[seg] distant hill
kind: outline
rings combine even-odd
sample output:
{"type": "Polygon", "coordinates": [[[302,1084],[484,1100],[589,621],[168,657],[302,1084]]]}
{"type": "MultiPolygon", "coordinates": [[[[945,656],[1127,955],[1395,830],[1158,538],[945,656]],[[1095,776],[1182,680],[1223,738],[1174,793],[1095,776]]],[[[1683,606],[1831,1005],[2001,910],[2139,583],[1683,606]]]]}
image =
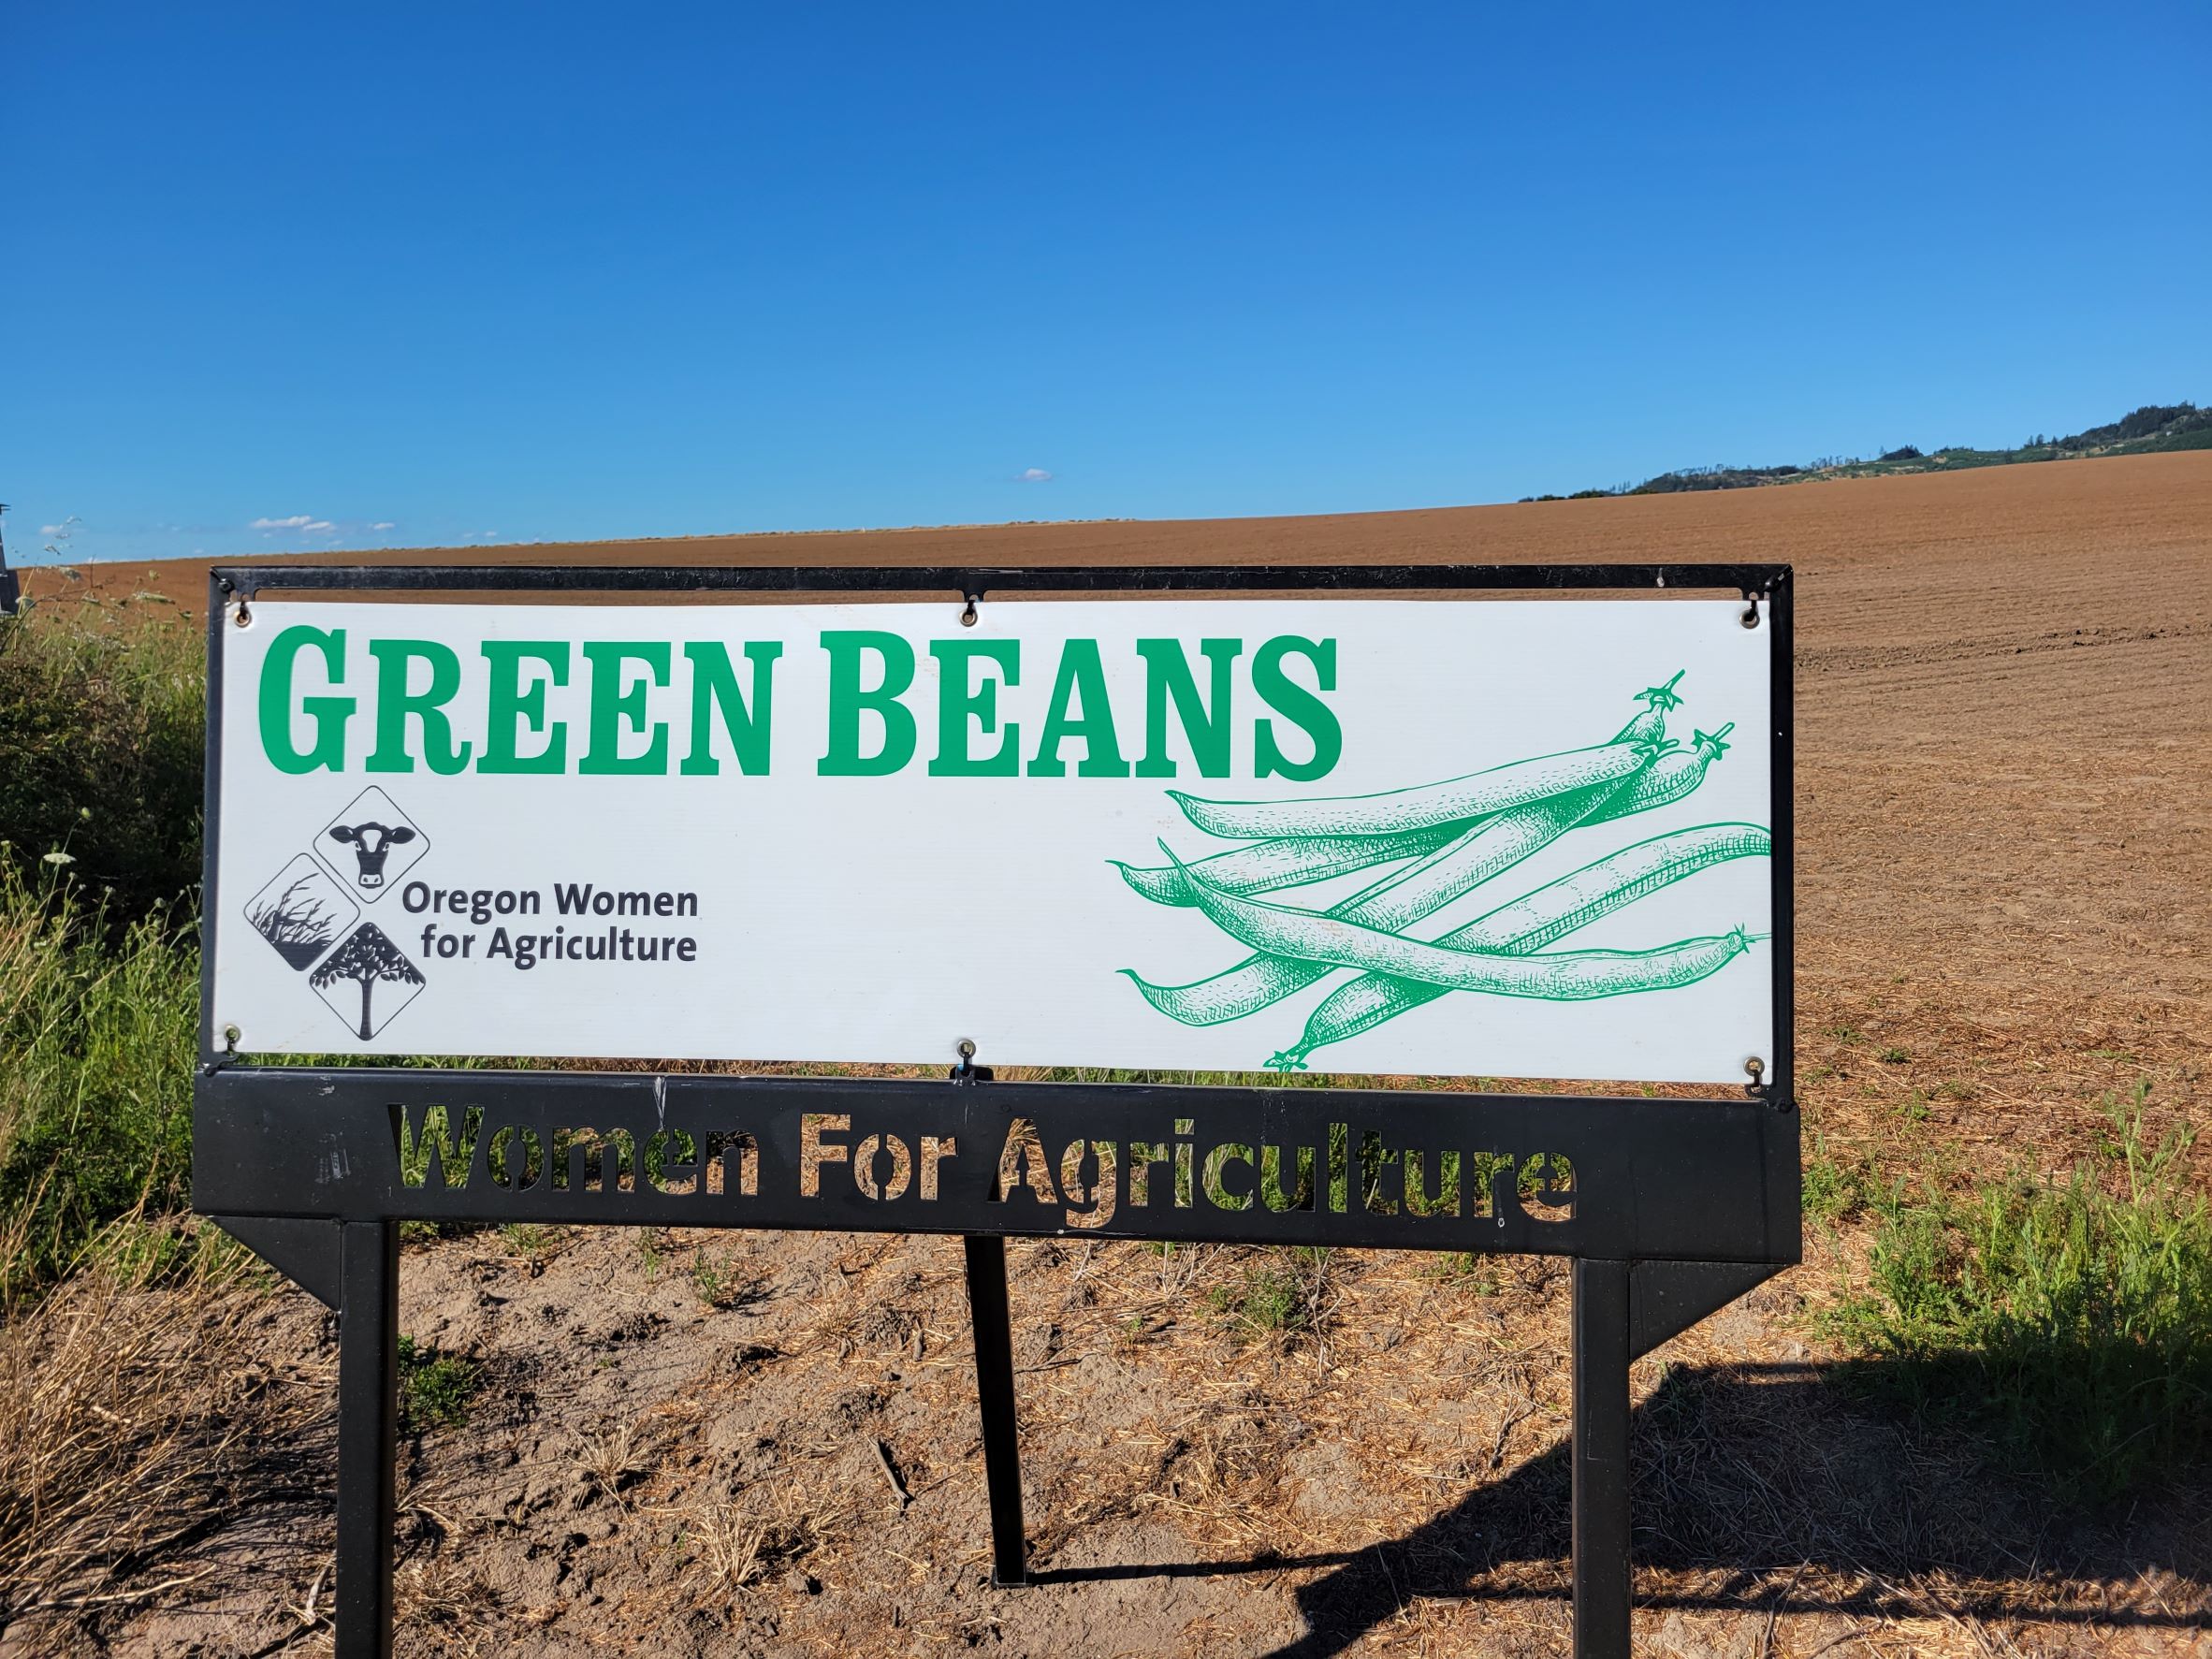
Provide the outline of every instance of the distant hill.
{"type": "Polygon", "coordinates": [[[1576,491],[1572,496],[1540,495],[1521,499],[1535,502],[1755,488],[1826,479],[1956,471],[1990,466],[2178,450],[2212,449],[2212,410],[2183,401],[2173,406],[2143,405],[2115,422],[2058,439],[2036,433],[2016,448],[1989,451],[1954,445],[1927,452],[1909,444],[1869,458],[1825,458],[1803,465],[1747,466],[1719,465],[1666,472],[1638,484],[1576,491]]]}

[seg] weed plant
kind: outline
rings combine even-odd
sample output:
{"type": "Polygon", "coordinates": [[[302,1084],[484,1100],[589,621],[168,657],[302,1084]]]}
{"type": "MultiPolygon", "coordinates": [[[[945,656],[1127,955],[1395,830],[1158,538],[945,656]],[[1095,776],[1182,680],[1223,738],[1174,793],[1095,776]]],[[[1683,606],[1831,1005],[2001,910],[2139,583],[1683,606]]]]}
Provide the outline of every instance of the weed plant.
{"type": "Polygon", "coordinates": [[[36,878],[0,856],[0,1305],[60,1275],[110,1222],[142,1212],[160,1215],[184,1206],[189,1178],[191,1085],[198,985],[197,952],[161,908],[124,924],[51,866],[36,878]]]}
{"type": "Polygon", "coordinates": [[[2020,1179],[1984,1186],[1965,1201],[1901,1182],[1871,1203],[1877,1221],[1869,1290],[1846,1299],[1825,1317],[1830,1332],[1859,1356],[1843,1379],[1900,1404],[1927,1423],[1979,1433],[2005,1463],[2051,1474],[2070,1495],[2101,1502],[2212,1453],[2212,1211],[2183,1175],[2194,1131],[2179,1128],[2153,1144],[2144,1129],[2145,1087],[2124,1105],[2108,1100],[2112,1127],[2095,1154],[2061,1181],[2020,1179]]]}
{"type": "Polygon", "coordinates": [[[470,1404],[481,1379],[481,1367],[472,1361],[445,1353],[402,1333],[398,1342],[399,1419],[400,1433],[413,1435],[436,1427],[457,1426],[466,1421],[470,1404]]]}
{"type": "Polygon", "coordinates": [[[1284,1342],[1320,1331],[1333,1304],[1331,1249],[1318,1246],[1295,1246],[1268,1250],[1246,1268],[1237,1284],[1216,1287],[1207,1297],[1212,1311],[1228,1328],[1244,1338],[1284,1342]]]}
{"type": "Polygon", "coordinates": [[[64,859],[87,892],[104,895],[109,915],[131,921],[169,908],[199,879],[205,691],[201,634],[177,616],[121,613],[82,600],[62,606],[47,601],[0,623],[0,838],[20,871],[51,856],[64,859]]]}

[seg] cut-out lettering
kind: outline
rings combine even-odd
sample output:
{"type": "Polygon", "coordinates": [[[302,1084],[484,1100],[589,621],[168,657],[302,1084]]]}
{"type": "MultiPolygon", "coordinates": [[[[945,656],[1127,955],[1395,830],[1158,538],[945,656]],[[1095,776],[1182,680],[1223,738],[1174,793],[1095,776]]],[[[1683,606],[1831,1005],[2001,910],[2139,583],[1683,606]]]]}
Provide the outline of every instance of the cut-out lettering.
{"type": "Polygon", "coordinates": [[[801,1195],[807,1197],[820,1196],[820,1165],[828,1162],[843,1162],[850,1157],[850,1149],[841,1142],[825,1142],[822,1138],[823,1130],[847,1131],[851,1127],[851,1115],[843,1113],[807,1113],[802,1116],[799,1179],[801,1195]]]}
{"type": "Polygon", "coordinates": [[[1035,1125],[1025,1116],[1012,1120],[999,1160],[993,1198],[999,1202],[1009,1199],[1016,1186],[1026,1182],[1038,1202],[1051,1207],[1060,1199],[1035,1125]]]}

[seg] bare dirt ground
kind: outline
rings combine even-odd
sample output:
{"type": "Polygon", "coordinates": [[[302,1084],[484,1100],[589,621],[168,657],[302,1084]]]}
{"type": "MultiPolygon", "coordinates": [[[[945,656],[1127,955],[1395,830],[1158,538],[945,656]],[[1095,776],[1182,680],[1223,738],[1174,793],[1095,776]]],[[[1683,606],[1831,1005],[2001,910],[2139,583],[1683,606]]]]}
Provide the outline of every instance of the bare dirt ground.
{"type": "MultiPolygon", "coordinates": [[[[948,1240],[604,1231],[472,1234],[412,1246],[403,1272],[402,1328],[483,1368],[469,1422],[414,1436],[402,1474],[401,1651],[811,1654],[1516,1654],[1565,1652],[1565,1281],[1559,1266],[1518,1260],[1455,1273],[1424,1258],[1340,1253],[1301,1284],[1317,1328],[1288,1343],[1242,1330],[1208,1296],[1242,1286],[1259,1252],[1044,1243],[1010,1247],[1031,1541],[1046,1581],[1020,1593],[992,1590],[958,1251],[948,1240]]],[[[1714,494],[1292,520],[1045,526],[502,549],[496,557],[795,563],[1787,559],[1798,569],[1800,1069],[1809,1145],[1945,1178],[2064,1168],[2091,1143],[2108,1096],[2147,1080],[2154,1127],[2204,1114],[2212,1039],[2212,455],[2189,454],[1714,494]]],[[[2104,1512],[2060,1506],[2035,1481],[1993,1475],[1969,1445],[1911,1431],[1836,1388],[1811,1317],[1865,1251],[1862,1229],[1810,1230],[1806,1262],[1637,1366],[1638,1652],[1693,1659],[1867,1654],[2212,1654],[2212,1507],[2200,1481],[2104,1512]]],[[[0,1653],[307,1653],[327,1646],[332,1346],[320,1308],[286,1290],[242,1323],[227,1298],[103,1308],[102,1318],[229,1335],[205,1361],[234,1423],[270,1425],[222,1520],[146,1563],[139,1585],[175,1588],[15,1626],[0,1653]]],[[[33,577],[33,591],[200,604],[199,572],[141,565],[33,577]]]]}

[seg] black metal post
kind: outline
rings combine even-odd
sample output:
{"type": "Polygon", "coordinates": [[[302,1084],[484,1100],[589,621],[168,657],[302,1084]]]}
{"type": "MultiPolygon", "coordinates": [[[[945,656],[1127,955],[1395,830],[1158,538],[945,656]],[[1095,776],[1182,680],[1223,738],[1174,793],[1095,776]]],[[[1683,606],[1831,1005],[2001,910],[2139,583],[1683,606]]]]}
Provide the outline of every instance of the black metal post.
{"type": "Polygon", "coordinates": [[[1576,1659],[1628,1659],[1630,1647],[1631,1572],[1628,1368],[1631,1357],[1629,1262],[1579,1258],[1573,1270],[1572,1353],[1572,1562],[1576,1659]]]}
{"type": "Polygon", "coordinates": [[[1009,1302],[1003,1238],[968,1236],[964,1238],[967,1282],[973,1332],[987,1492],[993,1534],[994,1583],[1001,1587],[1018,1587],[1027,1582],[1009,1302]]]}
{"type": "Polygon", "coordinates": [[[334,1659],[388,1659],[392,1649],[398,1320],[398,1224],[390,1220],[342,1223],[338,1448],[339,1479],[334,1659]]]}

